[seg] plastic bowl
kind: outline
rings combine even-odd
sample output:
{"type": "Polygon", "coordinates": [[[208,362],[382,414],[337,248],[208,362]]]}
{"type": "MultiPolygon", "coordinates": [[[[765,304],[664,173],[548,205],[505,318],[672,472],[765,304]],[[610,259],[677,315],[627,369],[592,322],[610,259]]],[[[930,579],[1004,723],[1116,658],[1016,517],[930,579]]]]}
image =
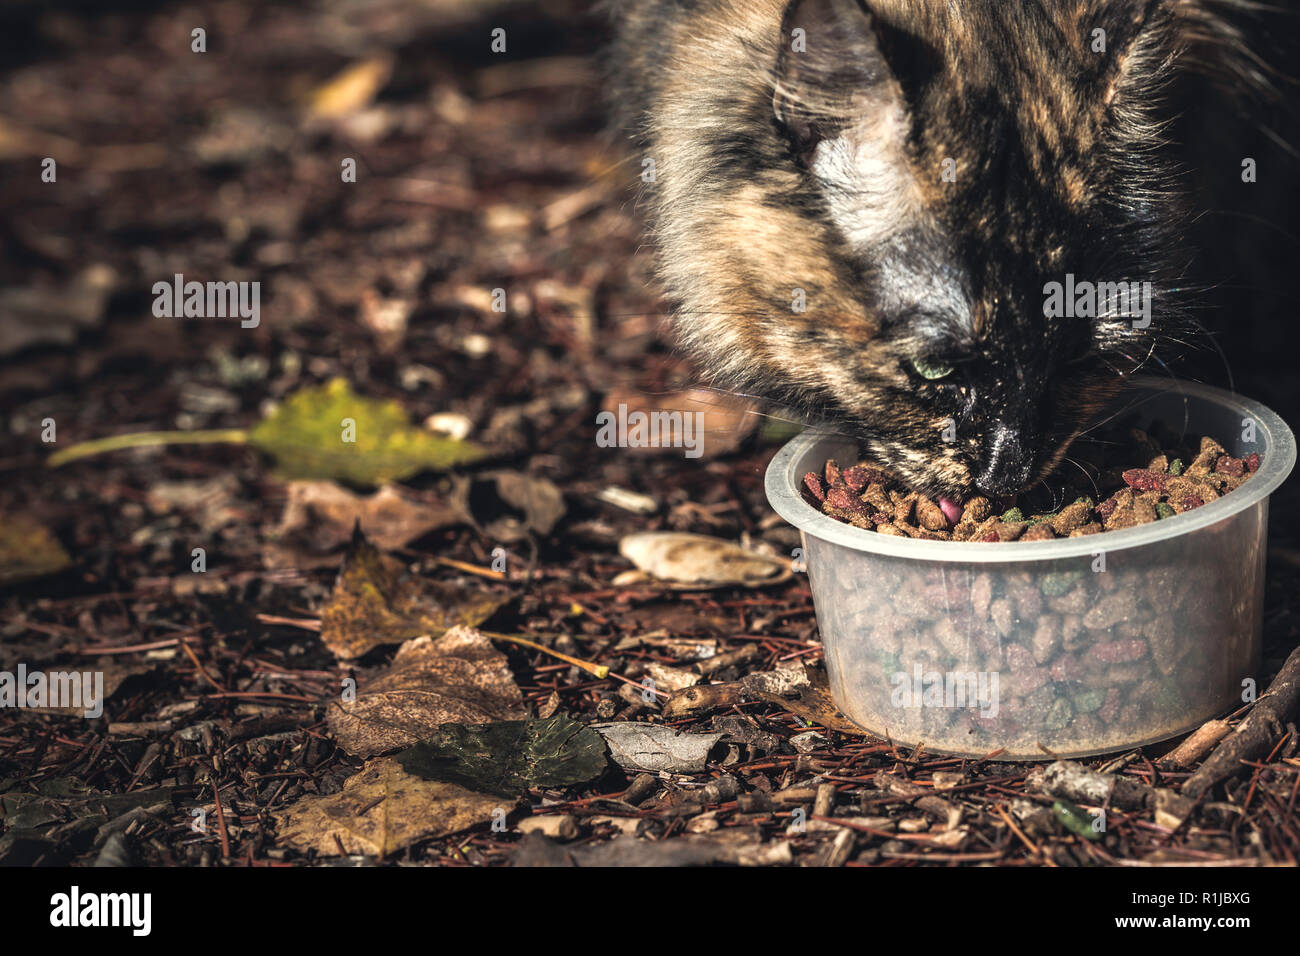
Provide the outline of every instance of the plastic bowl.
{"type": "Polygon", "coordinates": [[[896,743],[948,754],[1014,760],[1093,755],[1150,744],[1188,732],[1212,717],[1241,705],[1244,687],[1258,680],[1269,495],[1288,477],[1296,459],[1294,435],[1277,415],[1258,403],[1203,385],[1136,378],[1124,401],[1142,426],[1158,420],[1171,428],[1216,437],[1232,455],[1261,454],[1260,470],[1239,488],[1195,510],[1135,528],[1074,538],[1014,543],[941,542],[880,535],[826,517],[804,500],[799,487],[805,473],[820,472],[827,458],[856,461],[854,441],[819,429],[805,432],[783,447],[766,471],[766,492],[773,508],[800,531],[832,692],[839,708],[862,729],[896,743]]]}

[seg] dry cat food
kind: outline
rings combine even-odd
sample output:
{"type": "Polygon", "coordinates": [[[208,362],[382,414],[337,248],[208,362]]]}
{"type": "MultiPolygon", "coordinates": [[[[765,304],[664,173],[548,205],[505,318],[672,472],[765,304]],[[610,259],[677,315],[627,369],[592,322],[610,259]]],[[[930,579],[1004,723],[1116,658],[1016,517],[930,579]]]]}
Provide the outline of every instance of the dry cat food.
{"type": "Polygon", "coordinates": [[[932,540],[991,542],[1048,540],[1122,529],[1166,518],[1200,507],[1238,487],[1260,468],[1258,453],[1233,458],[1215,439],[1203,436],[1194,455],[1154,429],[1150,432],[1131,427],[1110,434],[1119,441],[1096,442],[1108,460],[1091,462],[1092,468],[1081,467],[1076,474],[1021,496],[1021,504],[1004,507],[984,497],[974,497],[961,504],[942,498],[935,500],[906,489],[884,470],[864,462],[841,468],[833,459],[826,462],[822,476],[810,471],[803,479],[805,498],[825,514],[854,526],[884,534],[932,540]],[[1109,497],[1095,500],[1098,488],[1109,497]]]}

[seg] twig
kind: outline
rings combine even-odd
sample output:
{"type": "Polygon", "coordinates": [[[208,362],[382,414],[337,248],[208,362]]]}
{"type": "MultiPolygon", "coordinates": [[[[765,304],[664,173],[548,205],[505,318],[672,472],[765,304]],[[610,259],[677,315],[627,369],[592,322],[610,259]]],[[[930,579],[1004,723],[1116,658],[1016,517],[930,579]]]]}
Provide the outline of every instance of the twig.
{"type": "Polygon", "coordinates": [[[570,656],[546,647],[541,644],[520,637],[487,631],[480,631],[485,636],[494,640],[501,640],[514,643],[531,648],[557,658],[575,666],[586,672],[603,679],[609,676],[609,667],[605,665],[599,665],[570,656]]]}
{"type": "Polygon", "coordinates": [[[1199,797],[1216,784],[1240,771],[1244,760],[1252,759],[1268,751],[1274,741],[1286,732],[1286,724],[1300,703],[1300,647],[1296,647],[1290,655],[1274,680],[1239,726],[1219,744],[1198,770],[1184,781],[1180,791],[1192,797],[1199,797]]]}
{"type": "Polygon", "coordinates": [[[227,860],[230,856],[230,848],[229,837],[226,825],[224,813],[219,793],[219,788],[214,780],[213,785],[215,808],[217,817],[222,849],[222,856],[227,860]]]}

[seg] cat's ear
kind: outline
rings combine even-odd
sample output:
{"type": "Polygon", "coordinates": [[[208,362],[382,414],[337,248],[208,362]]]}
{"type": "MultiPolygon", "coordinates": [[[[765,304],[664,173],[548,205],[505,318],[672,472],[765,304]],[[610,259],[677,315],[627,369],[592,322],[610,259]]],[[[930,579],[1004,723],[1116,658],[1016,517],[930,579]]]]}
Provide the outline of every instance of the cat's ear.
{"type": "Polygon", "coordinates": [[[858,0],[791,0],[783,18],[781,48],[774,80],[773,108],[776,116],[801,148],[810,151],[819,140],[836,135],[842,128],[860,120],[865,109],[903,107],[902,92],[881,49],[877,21],[858,0]]]}

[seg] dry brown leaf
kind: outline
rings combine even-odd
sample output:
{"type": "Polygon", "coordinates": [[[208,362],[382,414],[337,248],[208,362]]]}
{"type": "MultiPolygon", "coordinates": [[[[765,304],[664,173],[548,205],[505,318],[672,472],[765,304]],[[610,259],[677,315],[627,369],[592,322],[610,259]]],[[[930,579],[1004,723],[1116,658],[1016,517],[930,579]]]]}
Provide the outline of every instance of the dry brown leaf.
{"type": "Polygon", "coordinates": [[[365,685],[354,701],[331,704],[328,715],[329,727],[341,747],[352,755],[368,756],[412,745],[446,723],[476,724],[527,717],[522,698],[506,660],[480,632],[468,627],[454,627],[436,640],[424,636],[407,642],[399,650],[390,667],[365,685]]]}
{"type": "Polygon", "coordinates": [[[453,478],[452,504],[492,540],[508,543],[525,539],[531,534],[542,536],[549,534],[564,515],[566,510],[563,494],[559,488],[547,479],[511,471],[484,472],[471,478],[453,478]]]}
{"type": "Polygon", "coordinates": [[[624,537],[620,543],[620,553],[640,570],[662,581],[690,587],[711,587],[739,585],[752,587],[777,583],[788,578],[791,573],[788,562],[747,550],[728,541],[708,536],[682,532],[641,532],[624,537]]]}
{"type": "Polygon", "coordinates": [[[512,803],[500,797],[476,793],[454,784],[425,780],[406,773],[394,759],[384,758],[368,762],[359,772],[347,780],[340,792],[324,796],[308,795],[275,815],[282,844],[304,851],[313,850],[325,857],[352,854],[386,857],[419,841],[455,833],[491,819],[496,810],[510,811],[512,803]]]}
{"type": "Polygon", "coordinates": [[[382,554],[358,531],[354,536],[330,598],[321,614],[321,639],[339,659],[354,659],[381,645],[400,643],[422,635],[439,636],[455,625],[475,626],[490,617],[507,598],[416,577],[399,561],[382,554]]]}
{"type": "Polygon", "coordinates": [[[278,550],[286,552],[327,552],[348,541],[358,521],[367,538],[380,550],[397,549],[433,530],[455,524],[463,520],[457,511],[449,505],[430,505],[405,497],[394,485],[385,485],[372,495],[358,495],[330,481],[291,481],[287,486],[288,496],[279,526],[276,530],[278,550]]]}
{"type": "Polygon", "coordinates": [[[821,667],[810,667],[806,669],[808,681],[806,686],[799,688],[797,696],[787,697],[777,693],[760,691],[752,695],[767,702],[775,704],[809,722],[841,733],[865,736],[866,732],[859,728],[843,715],[833,701],[826,672],[821,667]]]}
{"type": "Polygon", "coordinates": [[[387,82],[392,72],[393,62],[390,56],[381,55],[351,64],[312,92],[309,112],[310,118],[328,120],[339,119],[366,107],[387,82]]]}

